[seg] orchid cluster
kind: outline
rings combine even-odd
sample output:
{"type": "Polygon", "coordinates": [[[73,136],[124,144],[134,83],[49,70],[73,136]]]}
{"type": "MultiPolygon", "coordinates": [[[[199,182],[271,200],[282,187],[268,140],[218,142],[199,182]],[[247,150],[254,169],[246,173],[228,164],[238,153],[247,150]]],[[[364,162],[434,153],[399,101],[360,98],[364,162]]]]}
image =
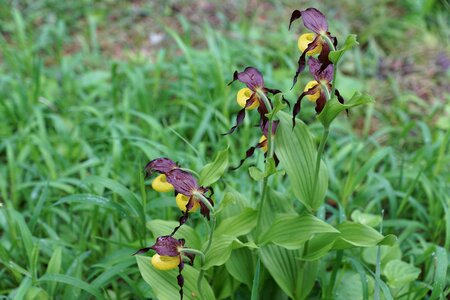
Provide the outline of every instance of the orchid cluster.
{"type": "MultiPolygon", "coordinates": [[[[242,231],[241,235],[248,234],[249,248],[263,247],[270,242],[284,249],[279,251],[302,250],[303,254],[295,255],[290,263],[298,269],[302,269],[306,261],[316,259],[339,247],[352,247],[357,244],[346,243],[355,236],[338,239],[342,233],[336,228],[326,222],[323,216],[319,219],[316,214],[323,204],[328,185],[328,175],[322,161],[322,156],[327,138],[331,121],[342,111],[354,106],[371,102],[370,97],[356,95],[346,103],[336,88],[336,71],[338,59],[331,58],[338,51],[340,56],[352,46],[347,46],[337,51],[337,39],[329,32],[326,17],[316,8],[309,8],[303,11],[295,10],[290,18],[289,29],[295,20],[302,18],[304,26],[312,32],[299,35],[298,44],[301,53],[293,79],[294,87],[300,74],[307,66],[314,80],[308,82],[297,99],[291,113],[282,112],[287,106],[290,111],[291,107],[280,90],[267,87],[261,72],[256,67],[247,67],[241,72],[235,71],[229,86],[237,80],[246,86],[237,92],[236,101],[241,108],[237,114],[235,123],[225,135],[233,134],[243,123],[248,111],[257,110],[259,117],[257,128],[260,135],[259,141],[247,150],[239,165],[230,169],[238,169],[258,148],[264,153],[265,165],[265,172],[258,170],[250,174],[254,180],[262,180],[261,198],[248,208],[253,212],[254,222],[241,222],[253,227],[242,231]],[[293,216],[306,227],[292,228],[291,216],[277,218],[274,213],[270,217],[274,224],[265,231],[263,219],[264,204],[269,197],[270,176],[276,174],[278,163],[283,167],[286,174],[291,178],[294,195],[303,205],[303,215],[293,216]],[[315,103],[315,110],[325,129],[317,151],[307,125],[302,122],[296,125],[296,118],[300,111],[303,98],[315,103]],[[292,236],[310,236],[304,240],[292,242],[288,236],[294,230],[298,230],[292,236]],[[279,235],[285,228],[290,228],[288,234],[279,235]],[[314,239],[313,245],[308,251],[308,242],[314,239]]],[[[204,265],[205,255],[211,246],[216,220],[215,216],[221,209],[214,211],[213,192],[211,187],[199,185],[192,171],[183,168],[169,158],[158,158],[149,162],[145,167],[147,178],[155,172],[160,174],[152,181],[153,190],[160,192],[173,192],[176,203],[182,214],[179,219],[179,223],[169,235],[158,237],[154,245],[139,250],[135,253],[141,254],[151,250],[156,252],[150,261],[157,270],[168,270],[178,268],[179,272],[177,279],[180,290],[180,297],[183,298],[184,279],[182,273],[185,260],[192,265],[196,254],[202,258],[202,268],[199,273],[197,282],[200,298],[204,298],[201,291],[201,282],[205,270],[212,266],[219,266],[225,264],[226,258],[221,257],[218,262],[210,262],[211,257],[206,257],[208,267],[204,265]],[[189,214],[198,210],[211,224],[207,245],[203,252],[185,246],[185,240],[173,238],[174,234],[188,221],[189,214]]],[[[206,172],[200,172],[199,181],[209,186],[221,177],[228,165],[228,155],[224,164],[218,160],[205,166],[206,172]],[[201,174],[213,172],[214,168],[222,169],[205,181],[201,174]]],[[[222,250],[229,257],[235,244],[242,248],[247,245],[222,228],[223,236],[216,238],[222,242],[207,255],[214,257],[222,250]]],[[[258,299],[260,263],[265,263],[263,258],[259,256],[253,279],[252,299],[258,299]]],[[[373,234],[372,229],[362,228],[351,223],[350,227],[373,234]]],[[[235,219],[229,219],[225,226],[233,226],[235,219]]],[[[269,273],[273,265],[266,267],[269,273]]],[[[307,290],[301,292],[306,294],[311,290],[307,290]]],[[[308,277],[304,273],[302,278],[308,277]]],[[[219,227],[216,233],[221,231],[219,227]]]]}
{"type": "Polygon", "coordinates": [[[180,297],[183,298],[183,291],[184,279],[182,273],[184,266],[183,255],[188,259],[189,264],[193,265],[195,254],[203,254],[199,251],[184,247],[185,243],[185,239],[175,239],[173,236],[184,223],[188,220],[189,214],[195,212],[200,208],[200,213],[209,220],[214,203],[212,199],[213,191],[210,187],[204,187],[200,186],[192,174],[187,171],[182,169],[177,163],[167,158],[158,158],[149,162],[145,167],[146,177],[151,176],[154,172],[161,173],[152,182],[152,187],[155,191],[162,192],[174,192],[176,203],[183,214],[179,219],[179,225],[174,229],[170,235],[158,237],[154,245],[139,250],[134,254],[142,254],[152,250],[156,251],[151,260],[152,265],[157,269],[165,271],[178,267],[179,273],[177,279],[180,290],[180,297]]]}

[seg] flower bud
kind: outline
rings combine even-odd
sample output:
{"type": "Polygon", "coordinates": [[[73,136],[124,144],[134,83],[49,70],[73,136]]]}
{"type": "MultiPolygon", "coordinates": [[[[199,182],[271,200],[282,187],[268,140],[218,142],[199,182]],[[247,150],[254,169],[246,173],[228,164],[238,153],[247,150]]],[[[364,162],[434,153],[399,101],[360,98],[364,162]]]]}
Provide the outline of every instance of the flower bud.
{"type": "Polygon", "coordinates": [[[156,254],[152,256],[151,261],[152,264],[156,269],[165,271],[177,268],[180,263],[180,256],[173,256],[175,257],[169,256],[162,256],[158,254],[156,254]]]}
{"type": "MultiPolygon", "coordinates": [[[[243,88],[238,91],[236,98],[237,103],[243,108],[245,107],[246,103],[247,100],[252,96],[253,92],[253,91],[248,88],[243,88]]],[[[256,101],[246,108],[248,110],[252,110],[258,107],[260,102],[255,99],[256,101]]],[[[257,97],[256,94],[255,97],[257,97]]]]}
{"type": "Polygon", "coordinates": [[[173,185],[168,182],[167,183],[166,175],[162,174],[161,174],[155,178],[152,182],[152,187],[155,191],[162,192],[169,192],[174,190],[174,189],[173,185]]]}
{"type": "MultiPolygon", "coordinates": [[[[304,33],[306,34],[302,34],[298,39],[298,48],[302,53],[315,38],[317,36],[313,33],[304,33]]],[[[322,51],[322,46],[320,42],[318,45],[311,50],[307,52],[307,55],[312,56],[318,54],[322,51]]]]}

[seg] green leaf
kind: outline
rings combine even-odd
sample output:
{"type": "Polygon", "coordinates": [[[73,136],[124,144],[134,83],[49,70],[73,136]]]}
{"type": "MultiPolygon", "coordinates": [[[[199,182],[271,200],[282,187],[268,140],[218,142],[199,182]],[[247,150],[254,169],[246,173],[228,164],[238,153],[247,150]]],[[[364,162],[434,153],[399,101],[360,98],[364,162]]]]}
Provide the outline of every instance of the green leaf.
{"type": "Polygon", "coordinates": [[[224,150],[219,152],[213,162],[208,164],[201,170],[200,175],[199,181],[202,186],[209,186],[219,180],[226,170],[228,166],[228,147],[224,150]]]}
{"type": "Polygon", "coordinates": [[[361,105],[372,103],[374,102],[373,98],[367,94],[358,92],[355,92],[351,99],[342,104],[338,100],[334,95],[327,103],[321,113],[317,116],[318,120],[326,127],[329,127],[332,122],[338,115],[338,114],[347,109],[361,105]]]}
{"type": "Polygon", "coordinates": [[[433,285],[433,291],[429,299],[430,300],[440,299],[444,299],[444,290],[446,285],[448,264],[448,256],[446,249],[440,247],[436,247],[435,256],[435,264],[434,262],[435,269],[435,273],[433,285]]]}
{"type": "MultiPolygon", "coordinates": [[[[336,287],[335,294],[333,299],[340,300],[349,300],[347,299],[356,300],[364,300],[363,293],[363,282],[361,281],[361,277],[358,273],[354,272],[348,272],[340,271],[340,273],[338,276],[340,280],[337,282],[336,287]]],[[[374,281],[371,277],[367,277],[368,283],[368,291],[369,299],[373,299],[374,285],[374,281]]]]}
{"type": "Polygon", "coordinates": [[[339,50],[331,51],[329,54],[329,58],[331,62],[335,65],[337,65],[337,64],[345,52],[349,50],[355,46],[359,44],[357,40],[357,36],[353,34],[350,34],[346,39],[343,45],[339,50]]]}
{"type": "Polygon", "coordinates": [[[332,226],[310,214],[306,214],[301,216],[289,214],[284,214],[276,217],[276,218],[269,229],[261,238],[261,244],[273,243],[282,247],[292,250],[302,248],[305,242],[315,235],[323,233],[333,233],[337,235],[340,232],[332,226]]]}
{"type": "Polygon", "coordinates": [[[421,271],[413,265],[407,263],[400,260],[390,260],[384,267],[382,271],[383,275],[387,278],[387,284],[392,288],[397,289],[395,288],[400,288],[408,284],[417,279],[421,271]]]}
{"type": "MultiPolygon", "coordinates": [[[[150,285],[157,299],[162,300],[171,300],[180,298],[179,289],[177,282],[178,269],[175,269],[167,271],[156,270],[151,264],[149,257],[141,256],[137,256],[136,258],[140,272],[145,281],[150,285]]],[[[197,287],[197,282],[199,271],[189,265],[186,265],[183,271],[184,283],[183,291],[185,296],[189,295],[188,300],[192,295],[196,295],[196,299],[214,300],[215,296],[210,286],[204,277],[202,279],[201,284],[202,286],[203,298],[200,297],[197,287]]]]}
{"type": "Polygon", "coordinates": [[[380,215],[376,215],[367,213],[364,213],[359,210],[352,211],[351,218],[354,222],[370,226],[370,227],[374,227],[378,226],[381,222],[382,221],[382,217],[380,215]]]}
{"type": "Polygon", "coordinates": [[[24,300],[46,300],[50,299],[49,295],[48,294],[44,289],[37,287],[30,287],[30,288],[24,298],[24,300]]]}
{"type": "Polygon", "coordinates": [[[313,287],[317,274],[317,262],[301,262],[296,258],[301,256],[301,250],[290,250],[274,245],[268,245],[260,248],[261,259],[264,265],[278,285],[290,298],[297,299],[305,299],[308,295],[313,287]]]}
{"type": "Polygon", "coordinates": [[[289,177],[292,189],[297,199],[306,206],[308,210],[313,211],[317,210],[323,203],[328,186],[328,174],[325,164],[321,162],[317,185],[315,191],[314,190],[315,165],[317,154],[316,144],[313,139],[308,127],[300,120],[296,119],[296,125],[294,129],[292,127],[292,119],[291,115],[281,111],[277,114],[280,120],[275,137],[275,151],[282,165],[289,177]]]}
{"type": "Polygon", "coordinates": [[[232,250],[242,248],[242,247],[257,248],[257,246],[252,242],[244,243],[240,241],[240,240],[233,236],[223,235],[219,237],[213,237],[213,242],[211,247],[206,254],[204,269],[208,269],[214,266],[219,266],[224,264],[229,258],[231,254],[232,250]]]}
{"type": "MultiPolygon", "coordinates": [[[[395,259],[401,259],[402,254],[400,248],[398,244],[396,244],[392,246],[379,246],[380,247],[381,255],[381,265],[383,266],[388,262],[395,259]]],[[[378,246],[375,247],[371,247],[367,248],[364,249],[362,254],[364,261],[368,263],[369,264],[375,265],[376,264],[377,252],[378,246]]]]}
{"type": "Polygon", "coordinates": [[[348,222],[344,222],[336,227],[341,233],[335,243],[332,249],[344,249],[356,247],[372,247],[378,245],[394,245],[397,239],[394,235],[390,235],[384,236],[374,229],[366,225],[361,224],[357,223],[348,222]]]}
{"type": "Polygon", "coordinates": [[[221,221],[219,225],[214,232],[214,236],[226,235],[236,237],[241,236],[247,234],[256,226],[257,220],[257,210],[250,208],[245,208],[239,215],[232,217],[227,218],[221,221]]]}
{"type": "MultiPolygon", "coordinates": [[[[60,272],[62,260],[62,249],[61,247],[57,247],[54,251],[48,263],[46,274],[59,274],[60,272]]],[[[50,295],[53,295],[56,287],[56,282],[49,282],[47,290],[50,292],[50,295]]]]}
{"type": "Polygon", "coordinates": [[[68,275],[62,274],[45,274],[45,275],[40,278],[39,278],[38,282],[44,282],[46,281],[63,283],[83,290],[96,297],[96,299],[104,299],[103,295],[101,294],[100,290],[99,290],[90,284],[85,282],[80,279],[68,275]]]}
{"type": "Polygon", "coordinates": [[[249,248],[241,248],[233,251],[231,255],[227,261],[226,260],[225,266],[228,272],[237,280],[247,285],[247,287],[251,290],[254,273],[255,268],[255,264],[252,253],[249,248]]]}
{"type": "Polygon", "coordinates": [[[125,213],[127,211],[125,207],[108,199],[107,198],[91,194],[77,194],[73,195],[70,195],[62,198],[52,205],[59,205],[67,203],[67,204],[74,203],[80,203],[90,205],[88,206],[94,205],[113,210],[117,212],[121,217],[125,217],[129,214],[125,213]]]}
{"type": "Polygon", "coordinates": [[[313,261],[318,259],[326,255],[332,249],[335,242],[339,235],[335,233],[322,233],[312,237],[309,241],[308,246],[308,251],[301,257],[299,257],[300,260],[313,261]]]}
{"type": "Polygon", "coordinates": [[[258,181],[264,179],[265,175],[265,173],[258,168],[256,167],[249,167],[249,173],[252,179],[256,181],[258,181]]]}

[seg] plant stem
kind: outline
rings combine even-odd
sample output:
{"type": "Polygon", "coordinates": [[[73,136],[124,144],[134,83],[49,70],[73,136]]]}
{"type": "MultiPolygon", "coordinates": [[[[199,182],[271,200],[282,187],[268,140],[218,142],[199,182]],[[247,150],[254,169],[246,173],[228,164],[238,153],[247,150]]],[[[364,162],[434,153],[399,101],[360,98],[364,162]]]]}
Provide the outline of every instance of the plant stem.
{"type": "MultiPolygon", "coordinates": [[[[335,93],[337,68],[337,65],[334,65],[333,68],[333,76],[332,91],[331,95],[333,96],[335,93]]],[[[330,48],[331,51],[336,51],[336,48],[335,48],[333,43],[329,37],[325,34],[321,36],[323,37],[321,38],[325,39],[325,40],[330,48]]]]}
{"type": "Polygon", "coordinates": [[[201,285],[201,281],[205,272],[203,268],[205,261],[205,256],[212,244],[214,230],[216,225],[216,218],[214,208],[209,201],[203,194],[197,192],[193,194],[196,198],[202,201],[202,203],[206,205],[210,211],[210,215],[211,223],[209,232],[209,236],[207,245],[203,251],[202,254],[203,254],[202,261],[202,266],[198,276],[197,283],[197,287],[201,298],[203,298],[201,285]]]}

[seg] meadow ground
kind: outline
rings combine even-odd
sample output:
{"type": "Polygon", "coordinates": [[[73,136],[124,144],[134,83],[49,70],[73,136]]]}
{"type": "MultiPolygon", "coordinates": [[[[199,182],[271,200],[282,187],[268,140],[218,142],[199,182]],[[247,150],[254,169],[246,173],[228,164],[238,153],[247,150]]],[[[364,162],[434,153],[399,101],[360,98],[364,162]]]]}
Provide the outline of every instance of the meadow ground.
{"type": "MultiPolygon", "coordinates": [[[[238,1],[65,1],[39,0],[35,1],[0,1],[0,209],[0,295],[5,299],[70,299],[100,296],[112,299],[140,299],[153,296],[153,292],[142,278],[132,252],[154,240],[144,223],[155,218],[174,220],[179,212],[170,195],[161,196],[151,191],[142,171],[147,161],[160,156],[171,157],[193,170],[198,170],[229,144],[231,164],[237,164],[250,144],[259,137],[252,129],[252,121],[248,120],[237,136],[221,136],[232,124],[238,109],[234,99],[237,87],[228,85],[234,71],[249,65],[257,66],[263,73],[268,85],[287,91],[286,98],[292,102],[301,91],[299,85],[289,92],[298,54],[296,40],[299,29],[288,31],[288,19],[292,10],[297,9],[298,1],[250,1],[242,7],[238,1]]],[[[341,40],[349,33],[357,33],[360,46],[347,55],[341,65],[338,86],[347,98],[356,90],[368,91],[377,101],[374,105],[353,110],[348,117],[343,114],[333,126],[325,153],[330,179],[326,199],[330,222],[339,217],[334,205],[340,202],[348,219],[354,210],[377,214],[384,210],[384,231],[398,236],[397,256],[421,272],[409,282],[411,292],[405,293],[398,299],[413,299],[413,295],[426,299],[440,299],[428,291],[433,287],[441,291],[440,296],[449,295],[447,264],[437,266],[437,256],[448,258],[450,246],[450,23],[450,6],[447,1],[344,1],[303,2],[304,8],[313,5],[325,12],[334,31],[341,40]]],[[[218,203],[225,187],[234,189],[249,199],[256,198],[260,191],[248,174],[244,170],[226,173],[215,190],[218,203]]],[[[301,117],[317,134],[320,130],[312,105],[305,104],[301,117]]],[[[367,252],[349,251],[349,256],[374,269],[367,252]]],[[[248,296],[234,277],[233,297],[244,299],[248,296]]],[[[289,193],[286,177],[276,180],[278,192],[289,193]]],[[[245,163],[263,166],[261,153],[245,163]]]]}

